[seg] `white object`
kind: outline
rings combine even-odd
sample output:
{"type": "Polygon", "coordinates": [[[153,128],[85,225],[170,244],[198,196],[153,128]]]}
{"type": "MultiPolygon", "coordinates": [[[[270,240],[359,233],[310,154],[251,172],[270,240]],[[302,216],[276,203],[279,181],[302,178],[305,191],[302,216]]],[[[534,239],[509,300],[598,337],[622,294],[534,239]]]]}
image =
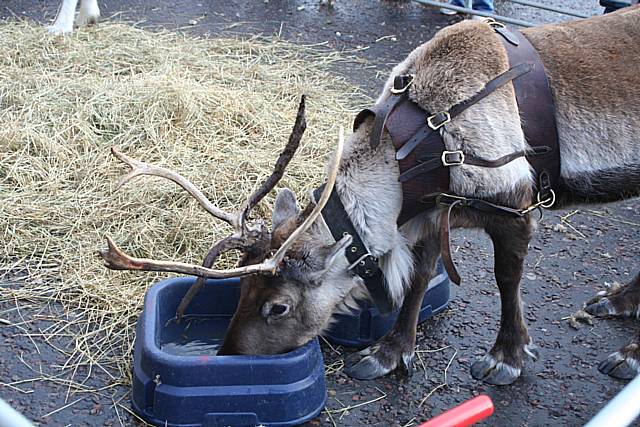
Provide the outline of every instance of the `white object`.
{"type": "Polygon", "coordinates": [[[630,425],[640,414],[640,375],[633,380],[606,405],[585,427],[625,427],[630,425]]]}
{"type": "Polygon", "coordinates": [[[80,10],[77,18],[75,18],[75,12],[78,0],[63,0],[55,20],[53,24],[47,28],[50,34],[69,34],[73,32],[74,22],[79,27],[97,23],[100,15],[100,11],[98,5],[97,0],[80,0],[80,10]]]}
{"type": "Polygon", "coordinates": [[[0,398],[0,427],[34,427],[32,423],[6,403],[5,401],[0,398]]]}

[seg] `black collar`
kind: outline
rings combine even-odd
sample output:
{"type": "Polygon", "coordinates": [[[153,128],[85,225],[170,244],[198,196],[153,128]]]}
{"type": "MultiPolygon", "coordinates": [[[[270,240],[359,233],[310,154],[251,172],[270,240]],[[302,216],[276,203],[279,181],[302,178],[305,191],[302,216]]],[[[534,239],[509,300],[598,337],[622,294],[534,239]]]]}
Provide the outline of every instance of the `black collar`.
{"type": "MultiPolygon", "coordinates": [[[[393,310],[393,302],[386,289],[384,275],[378,264],[378,260],[369,252],[346,212],[335,187],[334,188],[329,199],[322,211],[323,218],[335,240],[338,241],[348,234],[352,236],[352,243],[346,248],[346,256],[350,264],[349,269],[362,278],[368,290],[375,305],[382,314],[387,314],[393,310]]],[[[324,184],[313,192],[317,201],[324,188],[324,184]]]]}

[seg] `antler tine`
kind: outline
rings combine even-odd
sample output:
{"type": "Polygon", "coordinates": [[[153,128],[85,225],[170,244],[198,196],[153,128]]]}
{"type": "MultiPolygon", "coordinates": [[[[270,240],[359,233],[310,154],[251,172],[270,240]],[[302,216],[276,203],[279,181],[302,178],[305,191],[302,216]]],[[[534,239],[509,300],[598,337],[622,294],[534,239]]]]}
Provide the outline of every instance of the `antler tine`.
{"type": "Polygon", "coordinates": [[[111,238],[107,236],[108,249],[99,252],[104,260],[107,267],[111,269],[126,270],[166,271],[212,278],[220,278],[239,277],[259,273],[274,273],[283,259],[287,250],[300,235],[305,232],[318,217],[327,202],[335,184],[343,151],[344,141],[343,129],[340,128],[338,144],[325,188],[313,211],[294,232],[290,235],[273,256],[259,264],[254,264],[226,270],[217,270],[197,265],[178,262],[159,261],[148,259],[131,257],[118,248],[111,238]]]}
{"type": "Polygon", "coordinates": [[[339,129],[338,147],[337,146],[333,161],[330,167],[326,185],[315,207],[310,214],[297,229],[296,228],[293,232],[270,259],[275,269],[284,258],[286,252],[291,246],[295,240],[307,230],[320,215],[322,210],[328,201],[335,185],[344,147],[344,131],[341,125],[339,129]]]}
{"type": "Polygon", "coordinates": [[[303,135],[306,129],[305,104],[306,100],[306,96],[302,95],[300,101],[295,122],[287,143],[284,149],[280,154],[276,162],[273,172],[251,196],[246,201],[240,211],[240,221],[244,223],[249,213],[275,186],[280,180],[284,174],[286,168],[290,162],[298,148],[303,135]]]}
{"type": "Polygon", "coordinates": [[[106,236],[108,248],[99,252],[104,261],[107,268],[117,270],[137,270],[148,271],[171,272],[210,278],[224,278],[239,277],[251,274],[264,272],[265,270],[262,264],[251,265],[225,270],[217,270],[197,265],[179,262],[161,261],[143,258],[138,258],[132,257],[123,252],[113,241],[109,236],[106,236]]]}
{"type": "MultiPolygon", "coordinates": [[[[213,266],[219,255],[227,251],[235,249],[242,249],[246,242],[241,238],[233,236],[229,236],[217,242],[211,248],[203,261],[202,266],[209,268],[213,266]]],[[[198,277],[195,283],[191,286],[183,297],[176,311],[176,317],[178,323],[183,316],[186,309],[195,296],[200,290],[204,284],[206,278],[202,277],[198,277]]]]}
{"type": "Polygon", "coordinates": [[[198,200],[201,206],[215,217],[229,223],[236,231],[240,231],[241,227],[241,221],[239,215],[235,215],[224,211],[213,205],[197,187],[177,172],[162,167],[149,164],[132,158],[119,151],[115,147],[111,147],[111,151],[114,156],[131,167],[131,171],[121,177],[117,183],[116,188],[119,189],[124,185],[135,177],[145,175],[161,177],[172,181],[177,184],[198,200]]]}

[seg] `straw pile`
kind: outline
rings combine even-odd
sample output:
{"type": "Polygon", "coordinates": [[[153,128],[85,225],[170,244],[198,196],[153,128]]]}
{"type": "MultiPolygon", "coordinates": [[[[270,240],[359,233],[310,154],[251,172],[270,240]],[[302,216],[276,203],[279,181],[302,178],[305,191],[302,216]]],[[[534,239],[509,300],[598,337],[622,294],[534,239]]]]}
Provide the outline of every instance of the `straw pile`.
{"type": "MultiPolygon", "coordinates": [[[[108,234],[131,255],[200,263],[210,244],[230,232],[227,225],[210,217],[175,184],[155,178],[139,178],[116,193],[114,185],[127,168],[109,155],[109,147],[115,146],[128,155],[176,170],[200,187],[212,201],[225,210],[235,208],[269,173],[292,128],[300,95],[306,92],[308,129],[301,147],[280,185],[292,188],[304,200],[308,190],[321,183],[326,156],[333,151],[339,125],[345,125],[364,98],[328,70],[340,57],[276,41],[203,40],[164,32],[154,33],[123,25],[103,24],[65,38],[50,38],[41,27],[23,23],[0,22],[0,301],[29,300],[31,304],[61,303],[65,314],[45,332],[53,336],[70,335],[72,348],[61,349],[69,358],[66,366],[71,382],[78,367],[100,368],[121,383],[128,384],[135,323],[146,289],[160,276],[151,274],[106,271],[96,253],[108,234]],[[7,286],[7,278],[22,272],[21,286],[7,286]]],[[[256,212],[266,216],[274,200],[271,194],[256,212]]]]}

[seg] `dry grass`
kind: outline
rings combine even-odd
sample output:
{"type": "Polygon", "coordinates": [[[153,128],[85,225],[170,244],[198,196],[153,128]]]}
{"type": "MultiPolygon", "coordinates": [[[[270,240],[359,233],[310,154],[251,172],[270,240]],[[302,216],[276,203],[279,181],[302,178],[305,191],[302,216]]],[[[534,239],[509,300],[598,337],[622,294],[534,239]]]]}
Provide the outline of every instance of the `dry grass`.
{"type": "MultiPolygon", "coordinates": [[[[109,234],[131,255],[200,262],[211,242],[230,232],[226,224],[214,220],[173,183],[143,177],[114,194],[114,184],[126,168],[109,156],[109,147],[115,146],[131,156],[174,169],[197,184],[211,200],[224,209],[234,207],[267,176],[292,127],[300,94],[306,93],[308,128],[300,150],[280,185],[289,186],[305,199],[307,191],[321,183],[325,158],[333,150],[339,125],[347,125],[357,104],[367,102],[354,89],[328,70],[339,57],[276,41],[203,40],[169,33],[153,33],[124,25],[106,24],[63,38],[49,38],[41,27],[23,23],[0,23],[0,277],[0,301],[26,301],[35,308],[61,302],[64,312],[43,334],[45,339],[64,336],[71,337],[71,347],[58,349],[69,358],[62,368],[71,391],[82,388],[75,377],[79,367],[105,371],[115,383],[128,383],[135,321],[142,307],[143,295],[159,275],[106,271],[95,252],[104,245],[104,234],[109,234]],[[27,273],[20,287],[3,285],[3,274],[27,273]]],[[[258,212],[265,216],[274,199],[271,194],[258,212]]]]}

